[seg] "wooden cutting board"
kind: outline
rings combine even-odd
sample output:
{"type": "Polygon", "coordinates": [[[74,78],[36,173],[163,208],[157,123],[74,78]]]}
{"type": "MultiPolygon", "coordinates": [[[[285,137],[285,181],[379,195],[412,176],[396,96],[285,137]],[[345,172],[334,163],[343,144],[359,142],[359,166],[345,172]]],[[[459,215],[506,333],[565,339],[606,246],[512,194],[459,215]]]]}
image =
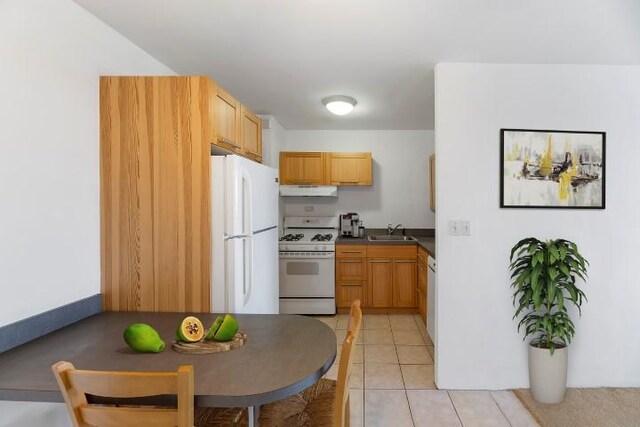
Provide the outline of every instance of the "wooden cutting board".
{"type": "Polygon", "coordinates": [[[247,334],[241,331],[236,334],[232,340],[226,342],[208,341],[204,340],[193,343],[189,343],[174,341],[172,345],[173,350],[181,353],[190,354],[205,354],[229,351],[244,345],[247,340],[247,334]]]}

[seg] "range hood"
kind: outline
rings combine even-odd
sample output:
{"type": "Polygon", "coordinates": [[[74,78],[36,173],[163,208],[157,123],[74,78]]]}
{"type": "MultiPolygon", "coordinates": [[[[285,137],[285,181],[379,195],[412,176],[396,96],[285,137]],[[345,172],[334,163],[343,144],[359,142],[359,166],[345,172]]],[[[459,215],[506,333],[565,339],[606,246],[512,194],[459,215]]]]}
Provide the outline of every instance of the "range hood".
{"type": "Polygon", "coordinates": [[[337,186],[329,186],[307,185],[280,185],[280,195],[286,197],[337,197],[337,186]]]}

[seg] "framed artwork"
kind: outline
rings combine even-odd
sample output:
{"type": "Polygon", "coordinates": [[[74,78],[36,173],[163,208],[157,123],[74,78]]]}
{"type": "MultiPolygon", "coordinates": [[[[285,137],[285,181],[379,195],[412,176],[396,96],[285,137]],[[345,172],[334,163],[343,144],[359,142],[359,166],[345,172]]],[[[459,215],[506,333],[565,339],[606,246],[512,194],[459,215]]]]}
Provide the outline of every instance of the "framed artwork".
{"type": "Polygon", "coordinates": [[[546,208],[605,209],[605,132],[508,129],[500,129],[501,141],[500,208],[546,208]]]}

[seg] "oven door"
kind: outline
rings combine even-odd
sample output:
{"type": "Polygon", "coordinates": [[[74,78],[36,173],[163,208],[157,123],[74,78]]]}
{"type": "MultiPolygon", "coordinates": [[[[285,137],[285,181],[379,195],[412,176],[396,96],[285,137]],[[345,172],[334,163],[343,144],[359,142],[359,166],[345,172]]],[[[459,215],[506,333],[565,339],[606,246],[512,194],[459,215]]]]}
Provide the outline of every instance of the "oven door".
{"type": "Polygon", "coordinates": [[[335,296],[335,252],[280,252],[279,260],[280,274],[280,298],[303,298],[320,297],[331,298],[335,296]]]}

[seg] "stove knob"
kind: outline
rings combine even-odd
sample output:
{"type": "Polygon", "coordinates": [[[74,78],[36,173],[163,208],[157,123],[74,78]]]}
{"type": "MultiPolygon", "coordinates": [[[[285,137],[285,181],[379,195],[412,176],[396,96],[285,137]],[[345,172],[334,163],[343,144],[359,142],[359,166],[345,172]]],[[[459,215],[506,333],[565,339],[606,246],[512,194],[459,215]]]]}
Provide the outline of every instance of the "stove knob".
{"type": "Polygon", "coordinates": [[[316,250],[320,250],[320,246],[317,246],[316,244],[315,249],[316,250]]]}

